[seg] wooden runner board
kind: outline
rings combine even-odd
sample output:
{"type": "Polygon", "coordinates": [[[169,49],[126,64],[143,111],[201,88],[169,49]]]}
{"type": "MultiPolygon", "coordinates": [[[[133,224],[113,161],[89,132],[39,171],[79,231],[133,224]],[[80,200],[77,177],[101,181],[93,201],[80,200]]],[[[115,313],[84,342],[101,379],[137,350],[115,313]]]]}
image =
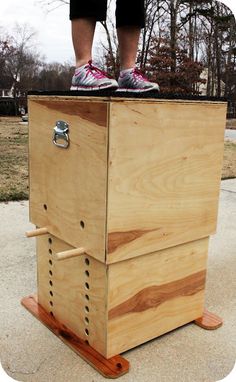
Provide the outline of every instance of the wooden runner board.
{"type": "Polygon", "coordinates": [[[67,345],[79,355],[102,375],[107,378],[117,378],[121,376],[129,371],[129,362],[125,359],[119,355],[107,359],[95,350],[84,341],[77,336],[70,330],[63,325],[62,325],[52,316],[48,313],[38,304],[36,296],[32,295],[22,299],[21,304],[35,317],[40,321],[67,345]]]}
{"type": "Polygon", "coordinates": [[[202,317],[199,318],[194,321],[195,324],[207,330],[213,330],[217,329],[222,326],[223,322],[223,320],[218,316],[213,313],[212,313],[205,309],[202,317]]]}

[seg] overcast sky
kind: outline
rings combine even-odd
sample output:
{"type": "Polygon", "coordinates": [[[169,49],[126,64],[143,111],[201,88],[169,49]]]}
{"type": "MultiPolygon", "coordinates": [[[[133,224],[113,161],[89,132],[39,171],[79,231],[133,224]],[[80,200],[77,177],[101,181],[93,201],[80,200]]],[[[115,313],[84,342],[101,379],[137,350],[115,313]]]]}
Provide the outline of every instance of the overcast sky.
{"type": "MultiPolygon", "coordinates": [[[[56,61],[61,63],[69,61],[73,62],[74,56],[71,38],[69,15],[69,6],[62,6],[52,12],[48,13],[46,9],[39,5],[40,0],[0,0],[0,26],[7,30],[10,33],[16,22],[20,24],[26,22],[37,30],[38,49],[46,58],[47,63],[48,62],[56,61]]],[[[236,15],[236,4],[235,0],[222,0],[222,2],[229,6],[236,15]]],[[[101,37],[102,29],[98,27],[96,35],[97,40],[101,37]]],[[[84,2],[88,0],[80,0],[84,2]]]]}

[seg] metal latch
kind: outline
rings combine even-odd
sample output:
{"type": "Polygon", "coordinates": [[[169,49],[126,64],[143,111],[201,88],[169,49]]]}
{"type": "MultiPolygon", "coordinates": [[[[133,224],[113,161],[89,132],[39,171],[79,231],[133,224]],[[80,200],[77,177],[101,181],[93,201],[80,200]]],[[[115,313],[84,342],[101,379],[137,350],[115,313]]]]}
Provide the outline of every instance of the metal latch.
{"type": "Polygon", "coordinates": [[[69,139],[69,126],[66,122],[62,121],[57,121],[56,124],[55,128],[54,126],[53,138],[53,142],[57,147],[64,148],[68,148],[70,142],[69,139]]]}

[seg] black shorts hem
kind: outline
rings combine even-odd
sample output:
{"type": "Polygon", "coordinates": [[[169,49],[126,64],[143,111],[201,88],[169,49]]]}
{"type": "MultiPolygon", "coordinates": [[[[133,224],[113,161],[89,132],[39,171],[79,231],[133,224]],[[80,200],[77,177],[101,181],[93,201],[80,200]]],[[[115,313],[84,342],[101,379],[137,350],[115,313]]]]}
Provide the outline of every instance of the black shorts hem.
{"type": "Polygon", "coordinates": [[[69,18],[72,22],[72,20],[80,19],[91,18],[95,20],[97,22],[101,21],[105,21],[106,19],[107,18],[103,16],[105,15],[100,15],[100,16],[98,15],[94,16],[94,14],[78,14],[80,15],[75,14],[71,14],[70,13],[69,18]]]}
{"type": "Polygon", "coordinates": [[[145,27],[145,22],[132,22],[129,21],[125,22],[120,22],[118,23],[117,21],[116,26],[116,28],[124,27],[135,26],[141,29],[145,27]]]}

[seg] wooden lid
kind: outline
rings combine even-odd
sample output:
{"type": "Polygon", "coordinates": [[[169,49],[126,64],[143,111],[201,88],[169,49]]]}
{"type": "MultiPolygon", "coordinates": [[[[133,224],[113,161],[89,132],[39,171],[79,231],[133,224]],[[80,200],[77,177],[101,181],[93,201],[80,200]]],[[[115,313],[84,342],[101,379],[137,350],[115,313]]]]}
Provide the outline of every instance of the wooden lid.
{"type": "Polygon", "coordinates": [[[90,91],[39,91],[33,90],[28,92],[29,96],[33,95],[34,96],[52,96],[81,97],[85,98],[96,97],[112,101],[120,100],[120,98],[144,100],[148,99],[155,100],[183,100],[196,101],[227,102],[227,99],[223,97],[211,97],[195,95],[172,94],[166,93],[160,93],[153,91],[143,93],[127,92],[119,92],[112,90],[90,91]]]}

